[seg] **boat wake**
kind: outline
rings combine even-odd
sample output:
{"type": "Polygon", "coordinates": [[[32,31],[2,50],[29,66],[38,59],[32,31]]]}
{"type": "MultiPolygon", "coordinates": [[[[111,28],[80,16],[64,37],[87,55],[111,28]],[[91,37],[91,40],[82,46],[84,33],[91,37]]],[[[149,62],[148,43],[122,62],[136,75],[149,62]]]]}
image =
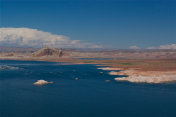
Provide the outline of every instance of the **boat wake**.
{"type": "Polygon", "coordinates": [[[0,70],[19,70],[20,68],[19,67],[15,67],[6,65],[0,65],[0,70]]]}

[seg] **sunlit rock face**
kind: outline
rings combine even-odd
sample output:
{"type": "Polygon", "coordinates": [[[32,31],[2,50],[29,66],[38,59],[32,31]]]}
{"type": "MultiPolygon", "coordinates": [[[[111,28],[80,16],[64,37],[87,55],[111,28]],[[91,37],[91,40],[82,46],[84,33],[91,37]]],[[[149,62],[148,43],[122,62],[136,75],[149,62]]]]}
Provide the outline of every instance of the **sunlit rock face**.
{"type": "Polygon", "coordinates": [[[34,58],[35,57],[46,56],[60,56],[61,57],[63,53],[62,50],[57,49],[49,47],[44,47],[46,48],[43,48],[33,53],[34,58]]]}

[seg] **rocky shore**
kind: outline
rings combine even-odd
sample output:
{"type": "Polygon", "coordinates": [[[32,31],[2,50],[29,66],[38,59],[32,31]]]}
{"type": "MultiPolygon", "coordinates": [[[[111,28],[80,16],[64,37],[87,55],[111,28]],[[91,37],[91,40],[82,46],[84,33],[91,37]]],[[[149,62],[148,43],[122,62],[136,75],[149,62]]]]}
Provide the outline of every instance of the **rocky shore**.
{"type": "Polygon", "coordinates": [[[98,69],[104,70],[108,70],[110,75],[126,75],[126,77],[116,78],[115,79],[115,80],[120,81],[139,82],[152,83],[156,83],[171,82],[176,81],[176,58],[175,60],[176,55],[174,50],[153,50],[149,51],[150,50],[131,51],[133,50],[127,51],[118,50],[114,51],[84,51],[68,50],[64,50],[47,47],[46,47],[39,50],[30,50],[32,49],[24,50],[22,52],[21,48],[16,52],[17,51],[13,52],[11,50],[7,51],[7,49],[0,51],[0,60],[29,60],[40,61],[61,62],[67,64],[97,64],[95,65],[100,67],[98,69]],[[110,59],[97,59],[100,58],[104,58],[108,57],[104,55],[109,55],[107,56],[112,58],[110,59]],[[76,52],[80,54],[75,54],[76,52]],[[81,58],[85,58],[86,59],[81,59],[81,58]],[[88,58],[93,58],[91,59],[88,58]]]}
{"type": "Polygon", "coordinates": [[[110,72],[111,75],[124,75],[128,77],[125,77],[115,78],[116,81],[126,81],[140,83],[159,83],[172,82],[176,81],[176,71],[149,71],[133,70],[122,70],[124,71],[116,72],[110,72]]]}
{"type": "Polygon", "coordinates": [[[122,68],[118,68],[106,67],[101,67],[96,69],[107,70],[124,70],[122,68]]]}

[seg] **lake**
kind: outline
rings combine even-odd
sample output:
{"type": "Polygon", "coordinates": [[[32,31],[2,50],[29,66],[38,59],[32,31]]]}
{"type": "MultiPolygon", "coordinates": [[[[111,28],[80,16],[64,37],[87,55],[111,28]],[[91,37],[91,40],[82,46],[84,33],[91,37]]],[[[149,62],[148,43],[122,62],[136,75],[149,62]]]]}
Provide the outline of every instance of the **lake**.
{"type": "Polygon", "coordinates": [[[176,117],[176,83],[152,84],[141,83],[119,82],[113,79],[120,76],[112,76],[108,74],[108,71],[97,70],[98,66],[89,64],[90,65],[64,65],[63,63],[49,62],[25,61],[1,60],[0,61],[0,117],[176,117]],[[41,79],[48,81],[52,81],[55,83],[41,86],[32,85],[33,83],[41,79]],[[110,82],[106,82],[106,80],[110,80],[110,82]],[[75,80],[76,77],[80,80],[75,80]]]}

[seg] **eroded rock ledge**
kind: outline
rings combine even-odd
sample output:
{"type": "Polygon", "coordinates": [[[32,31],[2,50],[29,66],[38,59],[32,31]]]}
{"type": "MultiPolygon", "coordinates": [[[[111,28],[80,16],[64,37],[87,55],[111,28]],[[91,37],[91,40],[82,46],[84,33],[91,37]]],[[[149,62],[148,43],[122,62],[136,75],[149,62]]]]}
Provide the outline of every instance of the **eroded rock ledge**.
{"type": "MultiPolygon", "coordinates": [[[[115,80],[120,81],[125,81],[141,83],[143,82],[144,83],[158,83],[171,82],[176,81],[176,71],[169,71],[171,72],[167,71],[165,73],[163,70],[162,72],[156,71],[148,71],[132,70],[126,70],[124,71],[116,72],[117,75],[127,75],[128,77],[115,78],[115,80]]],[[[115,74],[114,72],[113,74],[115,74]]]]}
{"type": "Polygon", "coordinates": [[[116,71],[112,71],[108,73],[111,75],[125,75],[126,77],[115,78],[116,81],[124,81],[140,83],[159,83],[172,82],[176,81],[176,71],[145,71],[141,70],[138,68],[135,69],[135,68],[126,69],[126,70],[122,68],[113,68],[107,67],[109,68],[100,68],[98,69],[107,70],[122,70],[118,72],[116,71]]]}

